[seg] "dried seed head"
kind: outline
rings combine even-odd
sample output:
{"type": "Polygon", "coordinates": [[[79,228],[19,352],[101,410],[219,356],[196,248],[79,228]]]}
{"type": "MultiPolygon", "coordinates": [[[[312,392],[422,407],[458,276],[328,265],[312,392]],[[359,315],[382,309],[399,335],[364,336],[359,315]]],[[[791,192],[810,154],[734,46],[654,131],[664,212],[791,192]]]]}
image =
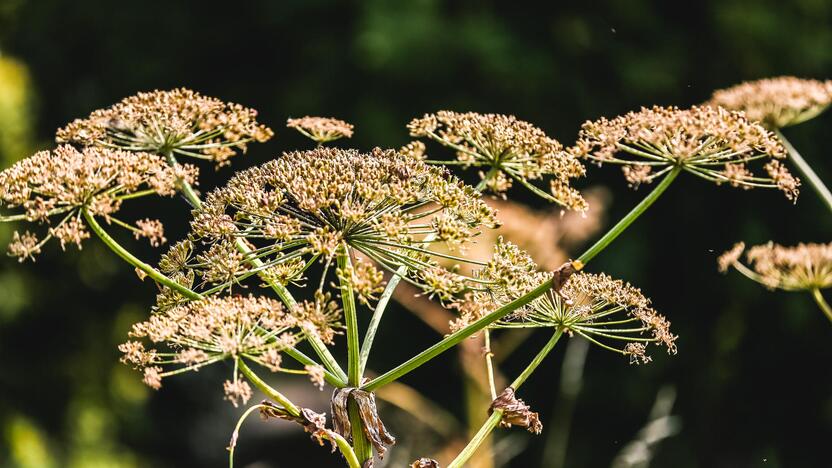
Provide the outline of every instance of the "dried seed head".
{"type": "MultiPolygon", "coordinates": [[[[220,297],[213,296],[203,300],[174,306],[163,311],[155,313],[147,320],[134,325],[129,336],[134,339],[119,346],[119,350],[123,353],[122,362],[144,371],[146,384],[159,389],[162,378],[188,371],[195,371],[207,365],[227,359],[247,359],[276,371],[280,369],[280,353],[296,345],[305,331],[319,326],[332,327],[333,323],[311,322],[308,316],[293,311],[288,313],[279,302],[267,298],[250,296],[220,297]]],[[[226,381],[224,385],[226,396],[236,406],[240,401],[244,403],[251,397],[251,389],[235,375],[232,380],[226,381]]]]}
{"type": "Polygon", "coordinates": [[[788,247],[770,243],[751,247],[745,255],[749,266],[743,265],[739,259],[745,247],[744,243],[739,243],[719,257],[719,268],[723,273],[732,266],[744,275],[771,289],[775,288],[791,291],[802,291],[832,287],[832,244],[801,243],[796,246],[788,247]]]}
{"type": "MultiPolygon", "coordinates": [[[[20,161],[0,173],[0,205],[8,209],[19,209],[22,214],[0,220],[21,219],[33,222],[50,224],[47,234],[39,241],[34,234],[16,235],[9,253],[20,258],[33,257],[48,240],[55,236],[64,248],[69,243],[75,244],[80,248],[82,241],[90,236],[81,220],[80,208],[85,208],[95,215],[102,216],[111,221],[125,199],[154,194],[168,197],[175,193],[178,174],[186,174],[186,180],[193,181],[197,170],[192,166],[169,167],[158,155],[90,147],[79,150],[65,144],[52,151],[43,151],[20,161]]],[[[140,221],[135,228],[115,219],[117,224],[128,227],[139,237],[148,237],[155,246],[164,240],[161,222],[148,220],[140,221]]]]}
{"type": "MultiPolygon", "coordinates": [[[[594,274],[579,272],[571,274],[558,291],[550,291],[494,325],[499,328],[557,327],[572,335],[577,334],[606,349],[637,358],[632,361],[647,362],[642,355],[632,354],[645,349],[641,346],[652,342],[666,347],[669,353],[676,354],[675,336],[669,330],[670,323],[650,306],[650,301],[637,288],[603,274],[594,274]],[[618,348],[614,343],[623,341],[637,344],[629,347],[618,348]]],[[[488,292],[475,295],[474,300],[481,301],[486,299],[477,297],[487,295],[499,304],[505,304],[519,297],[552,277],[555,273],[536,273],[536,266],[528,257],[517,251],[515,246],[499,247],[510,254],[499,255],[498,275],[521,279],[517,281],[504,283],[488,292]]],[[[484,270],[483,277],[488,277],[493,269],[489,267],[484,270]]]]}
{"type": "Polygon", "coordinates": [[[486,187],[495,193],[502,194],[510,187],[512,181],[522,184],[539,196],[573,210],[586,211],[588,206],[578,191],[570,186],[570,179],[583,176],[585,172],[583,165],[573,156],[564,150],[558,141],[549,137],[540,129],[527,122],[519,120],[513,116],[497,114],[459,113],[447,111],[442,111],[411,121],[408,125],[411,135],[417,137],[427,137],[456,150],[457,160],[465,166],[485,168],[488,172],[480,173],[486,187]],[[531,184],[537,180],[549,181],[551,190],[549,194],[531,184]]]}
{"type": "Polygon", "coordinates": [[[287,127],[296,129],[305,136],[320,144],[336,140],[345,137],[350,139],[353,134],[353,125],[341,120],[333,118],[329,118],[306,116],[301,118],[287,119],[287,127]]]}
{"type": "Polygon", "coordinates": [[[812,119],[827,109],[832,102],[832,80],[822,81],[786,76],[747,82],[725,89],[715,91],[710,100],[705,104],[744,112],[750,120],[761,122],[769,128],[776,129],[797,124],[812,119]]]}
{"type": "Polygon", "coordinates": [[[349,269],[337,269],[338,277],[349,282],[364,303],[375,300],[383,285],[383,270],[394,272],[403,266],[407,267],[407,280],[420,285],[429,293],[450,297],[469,285],[468,278],[453,274],[439,265],[437,258],[453,258],[463,263],[467,259],[436,250],[437,245],[460,251],[483,229],[496,226],[496,212],[483,202],[476,191],[447,175],[446,171],[395,151],[377,149],[368,154],[332,148],[319,148],[311,151],[289,153],[278,159],[239,173],[224,187],[210,193],[192,223],[193,232],[202,239],[208,251],[216,254],[185,265],[212,286],[228,287],[251,275],[250,262],[233,248],[233,244],[241,239],[248,243],[266,274],[284,283],[296,281],[318,260],[323,263],[326,276],[334,256],[346,250],[353,256],[360,254],[362,258],[349,269]],[[224,276],[205,274],[219,267],[229,274],[224,276]],[[234,270],[224,268],[225,264],[234,264],[234,270]]]}
{"type": "Polygon", "coordinates": [[[756,187],[781,189],[789,200],[797,200],[799,183],[778,160],[786,157],[785,149],[772,133],[759,124],[749,121],[744,114],[719,107],[701,106],[683,110],[673,107],[654,107],[626,114],[610,120],[604,118],[583,124],[577,143],[570,151],[579,157],[588,159],[600,165],[606,163],[622,165],[627,182],[633,187],[651,182],[677,166],[700,177],[718,184],[727,183],[735,187],[752,188],[756,187]],[[768,177],[752,174],[748,164],[762,159],[770,161],[764,166],[768,177]]]}
{"type": "Polygon", "coordinates": [[[203,96],[196,92],[183,88],[167,91],[144,92],[126,98],[109,108],[94,111],[87,119],[78,119],[57,131],[56,141],[60,143],[75,143],[83,145],[95,145],[164,154],[168,152],[201,159],[213,160],[219,165],[227,164],[228,159],[240,151],[245,152],[250,141],[265,142],[273,136],[272,130],[256,121],[257,111],[236,104],[227,103],[215,98],[203,96]]]}
{"type": "Polygon", "coordinates": [[[538,413],[531,411],[531,407],[522,400],[515,397],[515,390],[511,387],[506,387],[492,402],[488,411],[502,410],[502,417],[500,421],[500,426],[504,428],[510,428],[513,426],[523,427],[535,435],[539,435],[543,429],[543,425],[539,418],[538,413]]]}

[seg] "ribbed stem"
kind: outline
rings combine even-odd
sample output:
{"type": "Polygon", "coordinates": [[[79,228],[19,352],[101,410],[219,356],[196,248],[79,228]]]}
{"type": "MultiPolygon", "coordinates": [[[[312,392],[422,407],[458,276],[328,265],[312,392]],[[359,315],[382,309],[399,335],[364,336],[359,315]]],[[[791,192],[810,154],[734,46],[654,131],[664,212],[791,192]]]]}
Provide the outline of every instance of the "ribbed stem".
{"type": "Polygon", "coordinates": [[[787,150],[791,159],[797,168],[819,196],[825,205],[832,211],[832,194],[820,178],[798,152],[785,137],[780,130],[775,130],[775,132],[787,150]]]}

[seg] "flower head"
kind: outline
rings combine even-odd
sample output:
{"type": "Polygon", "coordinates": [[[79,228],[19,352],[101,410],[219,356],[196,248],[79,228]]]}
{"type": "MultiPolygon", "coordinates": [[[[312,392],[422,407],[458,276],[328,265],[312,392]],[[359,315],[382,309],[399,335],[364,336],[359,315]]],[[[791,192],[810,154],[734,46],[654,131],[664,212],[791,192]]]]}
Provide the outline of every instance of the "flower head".
{"type": "Polygon", "coordinates": [[[726,183],[735,187],[749,188],[760,187],[781,189],[790,200],[796,200],[800,183],[780,162],[786,155],[785,149],[772,133],[759,124],[749,121],[743,113],[730,111],[720,107],[694,107],[684,110],[673,107],[655,107],[625,114],[610,120],[603,118],[583,124],[578,141],[571,151],[580,157],[593,161],[600,165],[606,163],[621,165],[629,184],[634,187],[644,183],[649,183],[678,166],[695,175],[718,184],[726,183]],[[767,176],[754,175],[748,164],[761,160],[769,161],[763,166],[767,176]]]}
{"type": "Polygon", "coordinates": [[[715,91],[707,104],[744,112],[750,120],[761,122],[769,128],[776,129],[793,125],[812,119],[827,109],[832,102],[832,80],[822,81],[785,76],[747,82],[725,89],[715,91]]]}
{"type": "MultiPolygon", "coordinates": [[[[546,199],[557,203],[566,208],[582,211],[587,210],[587,204],[578,191],[570,186],[570,179],[582,176],[585,172],[583,165],[573,156],[565,151],[558,141],[549,137],[540,129],[513,116],[497,114],[461,113],[442,111],[411,121],[408,125],[411,135],[417,137],[427,137],[455,150],[459,163],[466,167],[482,168],[481,176],[484,186],[496,194],[503,194],[515,181],[546,199]],[[544,180],[549,182],[549,193],[534,186],[531,181],[544,180]]],[[[409,147],[410,152],[417,154],[418,147],[409,147]]]]}
{"type": "MultiPolygon", "coordinates": [[[[146,384],[159,389],[164,378],[188,371],[196,371],[205,366],[225,360],[247,359],[276,372],[281,370],[282,353],[300,342],[303,330],[330,328],[336,326],[337,316],[330,316],[325,320],[312,320],[300,305],[297,310],[288,311],[277,301],[263,297],[245,296],[211,297],[202,300],[179,305],[154,314],[147,320],[134,325],[129,335],[133,339],[118,347],[123,354],[122,361],[144,372],[146,384]]],[[[251,394],[250,388],[238,379],[236,373],[224,386],[227,399],[234,403],[248,400],[251,394]]]]}
{"type": "Polygon", "coordinates": [[[407,267],[407,280],[422,286],[427,293],[447,297],[457,292],[461,283],[468,284],[465,278],[439,266],[436,256],[466,259],[433,249],[434,244],[444,244],[459,254],[482,228],[496,225],[495,212],[482,201],[476,191],[447,176],[446,171],[394,151],[377,149],[368,154],[332,148],[319,148],[311,151],[288,153],[281,158],[239,173],[225,186],[210,193],[192,223],[193,233],[204,241],[208,254],[215,253],[215,258],[204,257],[186,264],[213,286],[230,286],[251,275],[252,260],[259,263],[257,270],[271,278],[298,279],[317,259],[324,263],[324,277],[334,257],[348,253],[353,259],[351,266],[337,269],[339,279],[350,283],[363,301],[373,300],[380,291],[383,270],[394,272],[401,267],[407,267]],[[233,247],[236,242],[247,242],[253,253],[244,257],[233,247]],[[218,269],[228,274],[207,276],[209,272],[218,269]]]}
{"type": "Polygon", "coordinates": [[[769,241],[769,243],[752,247],[747,251],[746,258],[749,266],[744,265],[739,259],[745,248],[744,243],[739,243],[719,257],[719,270],[725,272],[729,267],[733,267],[741,273],[771,289],[781,289],[791,291],[798,291],[829,288],[832,284],[832,244],[801,243],[792,247],[781,246],[769,241]]]}
{"type": "Polygon", "coordinates": [[[58,239],[63,247],[67,244],[75,244],[80,248],[82,241],[90,236],[81,220],[81,208],[94,215],[102,216],[133,231],[137,237],[148,237],[155,246],[164,241],[161,223],[153,220],[142,220],[135,227],[114,219],[114,215],[121,207],[123,200],[151,194],[170,196],[175,193],[178,178],[193,181],[198,169],[189,165],[169,167],[162,158],[153,154],[88,147],[80,151],[66,144],[52,151],[43,151],[21,161],[0,173],[0,203],[4,208],[19,209],[22,213],[4,219],[18,219],[50,225],[47,234],[40,240],[33,234],[16,235],[10,248],[12,254],[22,259],[35,255],[43,244],[53,237],[58,239]]]}
{"type": "MultiPolygon", "coordinates": [[[[650,358],[646,353],[646,344],[664,345],[669,353],[676,353],[675,336],[671,333],[667,319],[655,311],[640,290],[620,280],[615,280],[604,274],[578,273],[570,275],[559,291],[552,290],[495,324],[495,328],[517,328],[544,327],[559,328],[571,335],[578,335],[603,348],[629,356],[632,363],[649,362],[650,358]]],[[[551,278],[553,273],[536,271],[537,265],[524,253],[515,246],[507,243],[497,244],[497,255],[481,273],[482,278],[503,278],[501,284],[485,293],[476,293],[472,299],[477,303],[494,302],[504,304],[516,299],[551,278]]]]}
{"type": "Polygon", "coordinates": [[[97,110],[85,119],[77,119],[64,128],[58,130],[56,140],[60,143],[77,143],[83,145],[97,145],[134,151],[144,151],[160,154],[173,153],[196,158],[212,160],[222,166],[239,150],[245,152],[250,141],[265,142],[273,136],[272,130],[256,121],[257,111],[235,104],[229,103],[183,88],[167,91],[143,92],[126,98],[109,108],[97,110]]]}
{"type": "Polygon", "coordinates": [[[350,138],[353,134],[353,125],[341,120],[333,118],[329,118],[306,116],[301,118],[287,119],[287,127],[294,128],[299,132],[305,136],[320,144],[336,140],[342,138],[350,138]]]}

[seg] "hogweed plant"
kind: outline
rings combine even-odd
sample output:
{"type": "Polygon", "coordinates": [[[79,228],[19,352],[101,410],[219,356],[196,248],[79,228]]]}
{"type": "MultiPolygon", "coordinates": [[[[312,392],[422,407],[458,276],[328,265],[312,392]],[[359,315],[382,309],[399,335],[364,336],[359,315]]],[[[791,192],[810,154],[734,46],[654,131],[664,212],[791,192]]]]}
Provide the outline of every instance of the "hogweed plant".
{"type": "MultiPolygon", "coordinates": [[[[124,362],[141,371],[146,384],[159,389],[167,378],[223,361],[232,363],[232,374],[222,385],[225,398],[235,405],[246,404],[258,388],[268,399],[244,411],[229,444],[231,464],[242,421],[252,413],[296,423],[322,445],[327,440],[350,468],[369,467],[396,442],[377,413],[375,391],[400,379],[472,336],[507,328],[545,328],[552,337],[508,387],[498,392],[492,377],[490,417],[448,467],[462,467],[495,427],[521,426],[537,434],[543,429],[535,411],[516,394],[563,336],[580,338],[627,357],[633,364],[649,362],[647,347],[651,342],[676,353],[675,335],[638,289],[606,275],[581,270],[656,201],[682,170],[717,184],[779,189],[794,201],[800,184],[782,164],[786,151],[772,132],[736,112],[717,107],[653,108],[584,124],[576,144],[568,149],[533,125],[505,115],[443,112],[416,119],[408,127],[413,136],[434,140],[456,152],[456,158],[428,158],[424,143],[417,140],[399,150],[374,149],[368,152],[322,146],[328,141],[352,135],[352,125],[333,119],[305,117],[287,123],[319,144],[314,150],[288,152],[273,160],[238,173],[203,199],[193,187],[197,180],[196,167],[178,163],[179,156],[225,164],[250,143],[267,141],[274,133],[256,120],[257,111],[182,89],[137,94],[58,130],[57,142],[69,144],[33,156],[0,173],[2,208],[22,211],[1,217],[2,221],[28,221],[46,226],[46,235],[16,234],[9,253],[27,259],[39,253],[49,238],[80,245],[91,233],[160,288],[149,318],[133,326],[128,340],[120,346],[124,362]],[[632,187],[663,178],[648,195],[582,255],[549,272],[538,272],[536,262],[518,246],[499,241],[486,261],[473,257],[469,249],[481,234],[500,225],[499,213],[483,201],[484,189],[503,197],[513,182],[566,210],[587,211],[587,203],[572,183],[586,172],[581,160],[622,165],[632,187]],[[402,283],[457,315],[450,334],[390,370],[371,377],[367,371],[390,298],[402,283]],[[99,218],[159,245],[165,241],[160,222],[144,219],[132,224],[114,217],[123,201],[151,195],[171,195],[178,191],[188,200],[193,215],[190,235],[172,245],[155,267],[140,260],[106,231],[99,218]],[[300,407],[262,377],[263,373],[306,374],[313,388],[333,387],[329,424],[324,413],[300,407]],[[452,175],[450,169],[471,167],[481,170],[481,184],[472,188],[452,175]],[[752,175],[750,165],[764,160],[765,175],[752,175]],[[332,351],[340,346],[347,357],[343,367],[332,351]],[[548,192],[535,185],[548,182],[548,192]]],[[[439,466],[435,461],[422,457],[413,466],[439,466]]],[[[482,364],[493,374],[490,352],[482,364]]]]}
{"type": "Polygon", "coordinates": [[[763,285],[769,289],[779,289],[787,291],[804,291],[810,293],[828,319],[832,322],[832,309],[823,296],[820,290],[832,287],[832,244],[801,244],[791,247],[782,246],[769,242],[769,243],[752,247],[745,254],[749,267],[740,261],[746,245],[739,243],[719,257],[718,262],[719,270],[724,273],[732,267],[745,276],[763,285]]]}

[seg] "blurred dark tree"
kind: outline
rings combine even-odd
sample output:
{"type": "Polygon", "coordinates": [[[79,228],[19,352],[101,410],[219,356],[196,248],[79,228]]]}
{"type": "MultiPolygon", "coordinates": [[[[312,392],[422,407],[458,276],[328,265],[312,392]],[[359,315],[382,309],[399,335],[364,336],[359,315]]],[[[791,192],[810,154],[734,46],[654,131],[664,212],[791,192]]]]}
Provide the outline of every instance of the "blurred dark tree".
{"type": "MultiPolygon", "coordinates": [[[[325,2],[321,0],[236,2],[1,0],[0,5],[0,52],[28,65],[35,92],[35,142],[49,148],[55,128],[137,91],[184,86],[259,109],[263,120],[278,130],[277,138],[233,162],[235,170],[265,161],[286,150],[310,146],[299,135],[280,129],[287,116],[332,115],[356,124],[356,136],[348,143],[364,149],[407,143],[405,124],[412,117],[440,109],[511,113],[537,124],[568,145],[582,121],[654,104],[687,106],[705,100],[713,89],[750,79],[785,74],[821,78],[832,76],[832,1],[718,0],[680,3],[641,0],[580,2],[384,1],[325,2]]],[[[832,221],[808,188],[795,208],[778,194],[717,188],[697,179],[681,177],[657,205],[591,266],[640,285],[674,324],[681,352],[674,359],[658,355],[652,365],[634,368],[612,355],[590,351],[584,390],[578,400],[567,466],[605,466],[642,425],[660,386],[675,384],[682,432],[661,444],[654,466],[827,466],[832,426],[832,377],[829,327],[808,296],[768,291],[737,276],[716,273],[715,257],[735,241],[828,242],[832,221]]],[[[0,295],[0,464],[13,466],[217,466],[225,463],[227,441],[238,413],[222,401],[216,373],[206,372],[172,381],[159,394],[145,390],[134,373],[119,363],[115,345],[123,340],[130,324],[146,314],[154,298],[153,285],[143,283],[93,240],[82,253],[59,254],[54,247],[34,265],[2,260],[0,295]]],[[[260,460],[266,466],[328,466],[330,455],[287,425],[252,423],[244,429],[239,454],[240,466],[260,460]]],[[[370,365],[381,371],[428,345],[434,335],[405,314],[390,314],[377,346],[388,349],[370,365]]],[[[785,131],[825,179],[832,180],[828,146],[832,113],[785,131]]],[[[451,355],[415,372],[408,382],[452,409],[462,397],[451,355]]],[[[548,417],[561,361],[557,351],[524,389],[524,398],[548,417]]],[[[592,182],[608,185],[615,195],[609,219],[623,215],[644,193],[630,191],[614,168],[589,168],[592,182]]],[[[173,240],[186,233],[186,210],[181,200],[165,200],[157,205],[173,240]]],[[[541,466],[542,438],[533,440],[511,466],[541,466]]],[[[519,369],[544,338],[535,335],[507,367],[519,369]]],[[[225,167],[205,181],[205,190],[227,179],[233,171],[225,167]]],[[[142,246],[140,254],[150,260],[158,253],[142,246]]],[[[314,403],[324,409],[325,394],[314,403]]]]}

